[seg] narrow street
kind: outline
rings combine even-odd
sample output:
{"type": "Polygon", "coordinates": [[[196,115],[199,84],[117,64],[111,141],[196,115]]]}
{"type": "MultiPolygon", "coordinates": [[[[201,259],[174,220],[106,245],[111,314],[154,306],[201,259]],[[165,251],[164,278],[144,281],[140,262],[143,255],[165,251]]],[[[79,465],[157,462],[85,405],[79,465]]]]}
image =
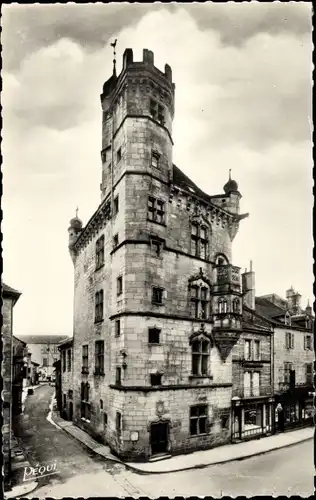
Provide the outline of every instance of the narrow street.
{"type": "Polygon", "coordinates": [[[43,498],[51,495],[64,497],[66,493],[65,486],[67,482],[67,491],[77,491],[72,496],[81,496],[85,473],[94,478],[101,474],[103,487],[104,495],[125,496],[131,494],[130,490],[121,485],[116,478],[125,467],[107,460],[96,455],[78,441],[53,425],[46,418],[49,412],[49,405],[55,389],[50,386],[46,385],[35,390],[33,395],[28,396],[26,400],[24,414],[20,416],[18,422],[15,426],[15,434],[32,466],[56,462],[58,473],[38,479],[39,487],[31,495],[43,498]]]}
{"type": "Polygon", "coordinates": [[[308,441],[249,459],[175,473],[141,475],[126,469],[124,465],[108,461],[93,454],[76,440],[47,421],[46,417],[49,410],[49,405],[54,389],[48,385],[36,390],[26,401],[25,412],[21,419],[19,431],[19,437],[32,465],[56,461],[59,474],[40,479],[38,488],[32,493],[32,497],[79,497],[104,496],[131,497],[147,496],[153,498],[164,495],[171,497],[179,495],[186,497],[195,495],[202,496],[210,495],[217,498],[227,495],[234,497],[238,495],[254,496],[258,495],[285,496],[296,495],[306,497],[313,494],[313,479],[314,475],[313,458],[313,440],[308,441]]]}

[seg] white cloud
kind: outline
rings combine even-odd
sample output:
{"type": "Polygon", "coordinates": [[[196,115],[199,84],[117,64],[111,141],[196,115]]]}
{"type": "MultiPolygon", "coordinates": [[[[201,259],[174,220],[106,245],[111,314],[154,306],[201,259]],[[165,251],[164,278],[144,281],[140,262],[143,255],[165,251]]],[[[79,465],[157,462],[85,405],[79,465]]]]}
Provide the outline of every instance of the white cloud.
{"type": "MultiPolygon", "coordinates": [[[[250,213],[249,219],[242,222],[233,250],[235,265],[247,266],[250,258],[254,260],[258,293],[274,292],[281,294],[292,284],[305,296],[311,296],[312,282],[311,231],[311,160],[308,117],[309,112],[311,41],[306,35],[256,33],[238,46],[224,45],[219,33],[214,30],[201,31],[185,9],[174,13],[160,9],[143,16],[137,25],[117,29],[119,70],[123,51],[127,47],[134,48],[134,60],[141,60],[143,47],[154,50],[156,67],[163,69],[166,62],[171,65],[176,86],[174,134],[174,162],[209,194],[221,192],[230,167],[243,195],[242,209],[250,213]]],[[[68,243],[67,227],[77,205],[85,223],[100,202],[99,186],[101,175],[100,151],[101,145],[101,118],[100,95],[103,83],[111,74],[112,56],[110,49],[83,45],[67,36],[40,47],[24,58],[18,71],[4,74],[3,106],[4,124],[3,136],[4,174],[4,244],[5,278],[11,286],[23,289],[23,295],[16,307],[16,333],[47,332],[72,333],[72,296],[73,270],[67,247],[68,243]]]]}

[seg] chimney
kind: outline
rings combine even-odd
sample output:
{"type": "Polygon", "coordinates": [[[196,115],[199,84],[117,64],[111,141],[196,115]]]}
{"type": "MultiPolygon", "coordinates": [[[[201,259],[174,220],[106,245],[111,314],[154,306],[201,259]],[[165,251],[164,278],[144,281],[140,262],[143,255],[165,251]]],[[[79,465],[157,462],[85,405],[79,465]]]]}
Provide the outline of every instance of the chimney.
{"type": "Polygon", "coordinates": [[[243,304],[245,305],[252,310],[255,310],[255,273],[253,272],[252,261],[250,261],[250,270],[248,273],[246,268],[245,272],[242,275],[242,284],[243,300],[243,304]]]}

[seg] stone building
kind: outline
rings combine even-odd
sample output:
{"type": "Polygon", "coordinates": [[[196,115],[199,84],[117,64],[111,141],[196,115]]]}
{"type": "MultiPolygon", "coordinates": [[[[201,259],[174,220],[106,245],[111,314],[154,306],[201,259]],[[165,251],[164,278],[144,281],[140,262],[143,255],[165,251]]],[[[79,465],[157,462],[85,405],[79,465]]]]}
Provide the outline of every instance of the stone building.
{"type": "Polygon", "coordinates": [[[256,311],[270,320],[274,328],[274,388],[275,400],[278,410],[276,414],[276,428],[281,430],[294,427],[299,427],[311,424],[313,419],[313,401],[312,397],[313,387],[314,337],[314,317],[312,313],[312,309],[308,304],[304,311],[300,305],[301,296],[291,288],[286,293],[286,300],[275,294],[266,295],[256,298],[256,311]]]}
{"type": "Polygon", "coordinates": [[[239,206],[241,195],[236,182],[229,177],[222,194],[210,196],[193,183],[172,161],[172,128],[175,89],[170,68],[166,63],[164,73],[155,67],[153,53],[145,48],[142,61],[134,61],[132,49],[126,49],[123,56],[123,68],[118,77],[114,64],[113,74],[104,85],[101,96],[102,118],[102,160],[101,203],[84,228],[77,216],[69,222],[69,247],[74,266],[74,422],[92,435],[109,445],[113,451],[123,458],[136,460],[162,454],[174,454],[216,446],[230,440],[232,385],[232,349],[240,337],[242,312],[240,269],[232,263],[232,242],[245,215],[241,215],[239,206]]]}
{"type": "Polygon", "coordinates": [[[54,362],[58,360],[59,357],[58,344],[68,337],[65,335],[37,335],[22,335],[20,336],[23,341],[27,343],[29,352],[31,352],[33,361],[38,364],[39,381],[44,381],[53,376],[54,372],[54,362]]]}
{"type": "Polygon", "coordinates": [[[3,405],[2,409],[3,421],[2,433],[3,439],[3,449],[4,473],[6,482],[10,473],[12,433],[12,425],[13,407],[18,407],[19,396],[13,388],[13,380],[15,368],[14,367],[14,358],[13,315],[13,308],[21,295],[21,293],[15,290],[2,282],[2,333],[3,351],[2,368],[3,390],[2,396],[3,400],[3,405]]]}
{"type": "Polygon", "coordinates": [[[242,276],[243,308],[242,325],[242,334],[234,348],[232,356],[233,366],[232,370],[233,388],[232,413],[232,441],[235,442],[244,439],[250,439],[274,433],[273,363],[273,325],[256,312],[255,303],[255,274],[252,269],[252,263],[250,263],[250,271],[245,270],[242,276]]]}
{"type": "Polygon", "coordinates": [[[61,417],[67,420],[73,420],[73,338],[68,338],[60,343],[58,347],[60,352],[60,364],[56,366],[56,389],[56,396],[58,407],[61,417]]]}

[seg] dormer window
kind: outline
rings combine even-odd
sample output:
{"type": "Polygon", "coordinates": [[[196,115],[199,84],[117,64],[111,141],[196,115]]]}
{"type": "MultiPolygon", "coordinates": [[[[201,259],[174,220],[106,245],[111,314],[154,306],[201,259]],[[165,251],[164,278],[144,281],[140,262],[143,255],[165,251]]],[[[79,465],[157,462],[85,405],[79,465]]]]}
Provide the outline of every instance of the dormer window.
{"type": "Polygon", "coordinates": [[[291,317],[289,313],[287,312],[285,315],[285,320],[284,318],[285,325],[290,326],[291,324],[291,317]]]}
{"type": "Polygon", "coordinates": [[[151,156],[151,166],[157,169],[161,168],[160,167],[159,163],[160,161],[160,154],[156,151],[152,151],[151,156]]]}

